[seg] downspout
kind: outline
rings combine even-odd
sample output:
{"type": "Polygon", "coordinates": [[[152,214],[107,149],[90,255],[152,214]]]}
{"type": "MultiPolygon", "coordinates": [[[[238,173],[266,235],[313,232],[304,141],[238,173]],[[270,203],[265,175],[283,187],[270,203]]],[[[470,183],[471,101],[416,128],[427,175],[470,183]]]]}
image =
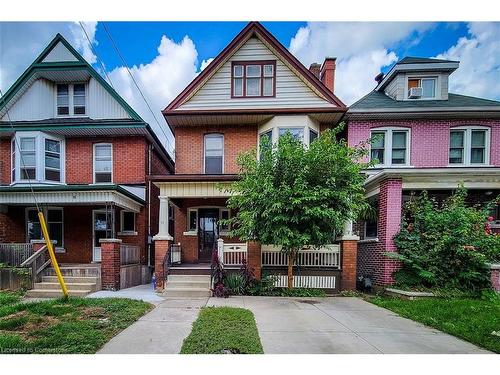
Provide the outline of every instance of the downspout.
{"type": "MultiPolygon", "coordinates": [[[[152,239],[151,232],[151,180],[148,178],[148,213],[147,222],[148,244],[147,263],[150,268],[151,266],[151,237],[152,239]]],[[[148,177],[151,175],[151,160],[152,146],[150,143],[148,146],[148,177]]]]}

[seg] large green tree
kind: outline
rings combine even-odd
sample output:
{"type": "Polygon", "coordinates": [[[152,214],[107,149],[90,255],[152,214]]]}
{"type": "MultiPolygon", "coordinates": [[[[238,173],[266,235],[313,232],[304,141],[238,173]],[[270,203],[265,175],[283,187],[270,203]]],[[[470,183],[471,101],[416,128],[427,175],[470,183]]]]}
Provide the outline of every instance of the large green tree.
{"type": "Polygon", "coordinates": [[[259,158],[256,150],[239,154],[238,163],[240,169],[239,178],[229,189],[231,193],[228,203],[229,207],[235,209],[236,214],[230,221],[232,228],[231,235],[244,240],[255,240],[267,245],[279,246],[288,255],[288,288],[293,287],[293,268],[298,250],[308,245],[318,248],[334,241],[336,236],[342,232],[346,220],[355,219],[359,213],[366,208],[363,184],[365,178],[362,172],[368,165],[359,161],[367,154],[366,143],[355,148],[349,147],[344,140],[338,140],[338,133],[343,129],[343,124],[334,129],[325,131],[309,146],[305,146],[288,132],[274,144],[265,139],[261,142],[259,158]]]}

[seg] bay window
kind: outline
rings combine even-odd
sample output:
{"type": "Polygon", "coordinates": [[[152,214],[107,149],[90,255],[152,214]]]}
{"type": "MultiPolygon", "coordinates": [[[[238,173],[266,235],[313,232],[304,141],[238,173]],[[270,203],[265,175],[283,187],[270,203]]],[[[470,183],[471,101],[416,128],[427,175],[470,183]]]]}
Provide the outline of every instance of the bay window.
{"type": "Polygon", "coordinates": [[[252,61],[250,62],[233,62],[232,65],[231,77],[232,87],[231,97],[235,98],[242,97],[275,97],[276,61],[252,61]]]}
{"type": "Polygon", "coordinates": [[[12,166],[11,173],[12,183],[32,181],[33,182],[55,182],[60,183],[64,182],[64,140],[41,132],[17,132],[11,142],[11,154],[12,166]]]}
{"type": "Polygon", "coordinates": [[[460,127],[450,129],[449,156],[449,164],[454,165],[489,165],[489,129],[480,127],[460,127]]]}
{"type": "Polygon", "coordinates": [[[204,140],[204,174],[223,174],[223,165],[224,143],[224,138],[222,134],[206,134],[204,140]]]}
{"type": "Polygon", "coordinates": [[[409,129],[391,128],[383,128],[381,129],[376,129],[371,131],[370,154],[371,160],[377,160],[377,164],[380,166],[405,166],[409,165],[409,129]]]}
{"type": "Polygon", "coordinates": [[[112,181],[113,164],[112,151],[112,144],[95,144],[94,147],[93,157],[94,173],[94,183],[111,183],[112,181]]]}

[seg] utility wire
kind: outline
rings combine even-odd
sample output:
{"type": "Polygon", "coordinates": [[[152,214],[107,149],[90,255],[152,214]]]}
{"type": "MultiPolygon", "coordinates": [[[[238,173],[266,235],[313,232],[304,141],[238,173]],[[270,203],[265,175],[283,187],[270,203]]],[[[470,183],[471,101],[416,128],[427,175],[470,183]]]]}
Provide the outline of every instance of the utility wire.
{"type": "MultiPolygon", "coordinates": [[[[5,103],[6,107],[6,115],[10,126],[14,134],[14,144],[18,151],[19,151],[19,155],[23,170],[27,168],[23,157],[19,143],[16,136],[16,132],[7,107],[7,103],[5,103]]],[[[27,180],[37,211],[37,212],[41,212],[31,181],[30,175],[26,173],[27,180]]],[[[2,91],[0,88],[0,98],[5,98],[2,91]]],[[[35,161],[36,159],[36,154],[37,150],[35,145],[35,161]]],[[[11,170],[15,168],[15,164],[13,167],[11,164],[11,170]]],[[[14,156],[16,151],[14,150],[14,156]]],[[[36,170],[36,164],[35,166],[35,172],[36,170]]]]}
{"type": "Polygon", "coordinates": [[[92,52],[96,57],[100,64],[103,70],[103,72],[107,80],[113,89],[115,89],[111,80],[107,73],[105,66],[103,62],[99,57],[96,51],[93,46],[93,45],[83,24],[80,20],[79,23],[85,35],[90,47],[92,52]]]}
{"type": "Polygon", "coordinates": [[[139,86],[128,66],[120,51],[118,47],[114,41],[105,23],[102,22],[103,27],[115,50],[122,62],[127,71],[135,85],[140,93],[140,94],[143,99],[156,122],[159,128],[166,138],[167,145],[172,148],[172,146],[167,135],[160,124],[146,98],[139,86]]]}

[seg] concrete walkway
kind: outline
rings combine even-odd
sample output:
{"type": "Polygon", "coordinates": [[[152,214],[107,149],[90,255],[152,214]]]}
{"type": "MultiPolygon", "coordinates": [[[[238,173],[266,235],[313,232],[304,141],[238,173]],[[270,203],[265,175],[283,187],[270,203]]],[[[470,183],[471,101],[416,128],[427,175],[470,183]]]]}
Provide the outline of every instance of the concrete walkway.
{"type": "Polygon", "coordinates": [[[406,353],[410,354],[425,353],[489,353],[474,345],[407,319],[402,318],[391,312],[357,298],[338,297],[324,298],[286,298],[241,296],[226,299],[210,298],[189,299],[173,298],[166,299],[158,304],[156,308],[119,334],[104,346],[99,353],[179,353],[183,341],[190,333],[192,323],[197,317],[200,308],[204,306],[230,306],[250,309],[254,314],[265,353],[285,354],[290,353],[304,354],[313,353],[406,353]]]}
{"type": "Polygon", "coordinates": [[[164,298],[156,294],[155,292],[149,284],[145,284],[117,291],[111,291],[101,290],[87,295],[87,298],[127,298],[136,300],[140,300],[152,303],[156,305],[164,301],[164,298]]]}

